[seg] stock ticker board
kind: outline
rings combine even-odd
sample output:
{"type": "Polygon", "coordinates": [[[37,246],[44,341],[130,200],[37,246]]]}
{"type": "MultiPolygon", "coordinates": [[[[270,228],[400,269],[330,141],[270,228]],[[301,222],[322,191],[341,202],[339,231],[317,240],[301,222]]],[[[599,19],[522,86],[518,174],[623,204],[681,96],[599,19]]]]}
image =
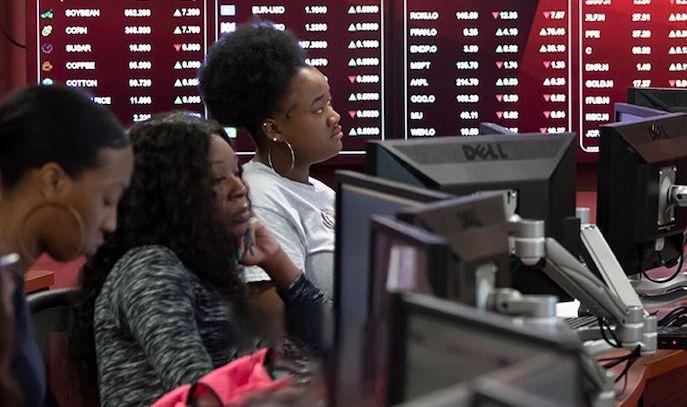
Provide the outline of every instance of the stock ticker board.
{"type": "MultiPolygon", "coordinates": [[[[308,63],[322,71],[329,78],[335,107],[341,115],[344,132],[344,155],[362,155],[366,139],[409,138],[478,134],[478,122],[490,121],[517,131],[551,133],[574,131],[579,135],[579,155],[582,160],[594,160],[598,149],[598,125],[613,121],[613,103],[625,101],[627,87],[687,87],[687,0],[460,0],[397,0],[195,1],[191,0],[149,1],[42,0],[29,3],[29,81],[36,83],[63,83],[88,90],[96,102],[109,106],[125,124],[147,119],[154,113],[171,110],[184,110],[206,115],[197,87],[197,73],[210,47],[220,36],[232,32],[237,25],[257,17],[273,22],[278,29],[288,28],[296,34],[309,55],[308,63]]],[[[254,149],[247,136],[238,131],[237,149],[244,153],[254,149]]]]}

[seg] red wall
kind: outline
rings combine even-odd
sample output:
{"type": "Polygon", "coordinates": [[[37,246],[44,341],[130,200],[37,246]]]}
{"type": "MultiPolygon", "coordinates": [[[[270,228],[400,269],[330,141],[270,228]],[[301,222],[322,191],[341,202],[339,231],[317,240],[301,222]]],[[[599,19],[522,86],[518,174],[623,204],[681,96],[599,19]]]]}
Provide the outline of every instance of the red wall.
{"type": "MultiPolygon", "coordinates": [[[[26,53],[24,49],[14,46],[4,36],[0,35],[0,99],[10,92],[27,84],[26,53]]],[[[4,29],[13,39],[21,44],[26,44],[25,7],[25,0],[0,1],[0,23],[4,29]]],[[[58,264],[44,255],[33,268],[55,271],[55,287],[62,287],[76,285],[78,270],[83,263],[83,259],[65,264],[58,264]]],[[[578,206],[592,206],[592,219],[595,218],[596,175],[594,166],[586,165],[579,165],[577,184],[578,196],[578,206]]],[[[329,183],[333,183],[333,169],[323,166],[315,169],[313,175],[329,183]]]]}
{"type": "MultiPolygon", "coordinates": [[[[0,99],[4,97],[7,93],[26,85],[27,79],[26,53],[24,49],[14,46],[4,35],[0,35],[0,99]]],[[[21,0],[0,1],[0,24],[7,33],[17,42],[21,44],[26,44],[25,9],[25,1],[21,0]]]]}

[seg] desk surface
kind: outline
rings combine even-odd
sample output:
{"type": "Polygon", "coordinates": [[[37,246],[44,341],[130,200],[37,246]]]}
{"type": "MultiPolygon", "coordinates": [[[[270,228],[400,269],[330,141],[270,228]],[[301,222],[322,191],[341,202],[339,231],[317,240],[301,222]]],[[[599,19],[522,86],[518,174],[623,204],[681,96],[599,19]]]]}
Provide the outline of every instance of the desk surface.
{"type": "Polygon", "coordinates": [[[54,284],[54,272],[47,270],[29,270],[25,275],[25,292],[30,293],[47,289],[54,284]]]}
{"type": "MultiPolygon", "coordinates": [[[[627,386],[624,391],[616,400],[616,405],[624,407],[637,406],[643,394],[645,395],[644,405],[655,405],[656,401],[650,403],[646,399],[647,395],[645,392],[648,383],[664,376],[668,377],[672,373],[682,372],[682,368],[687,368],[687,352],[683,350],[659,350],[653,355],[643,356],[633,365],[628,374],[627,386]]],[[[614,351],[605,356],[617,356],[627,353],[626,349],[625,350],[614,351]]],[[[619,392],[623,390],[624,380],[620,380],[615,387],[616,391],[619,392]]],[[[613,368],[612,372],[617,375],[623,369],[624,364],[613,368]]],[[[664,389],[663,393],[672,393],[674,389],[664,389]]]]}
{"type": "MultiPolygon", "coordinates": [[[[632,367],[628,373],[627,385],[624,392],[616,399],[616,405],[624,407],[637,406],[643,395],[643,405],[662,405],[669,406],[683,404],[687,393],[687,350],[664,350],[658,349],[654,355],[642,356],[632,367]]],[[[687,305],[687,301],[672,302],[669,306],[653,308],[649,306],[649,311],[656,312],[658,319],[677,306],[687,305]]],[[[603,356],[619,356],[627,353],[627,350],[614,350],[603,356]]],[[[617,393],[623,390],[624,380],[620,380],[615,387],[617,393]]],[[[610,370],[616,375],[622,371],[624,363],[610,370]]]]}
{"type": "MultiPolygon", "coordinates": [[[[618,406],[626,407],[639,405],[639,400],[644,396],[643,405],[664,405],[669,406],[683,404],[687,396],[687,355],[687,350],[664,350],[658,349],[654,355],[642,356],[631,368],[628,373],[627,384],[625,390],[616,400],[618,406]]],[[[687,301],[674,302],[670,305],[649,310],[658,312],[659,318],[674,307],[687,305],[687,301]]],[[[603,356],[619,356],[627,353],[627,350],[613,350],[603,356]]],[[[622,391],[624,386],[624,380],[620,380],[615,386],[616,392],[622,391]]],[[[616,375],[622,371],[624,364],[614,367],[611,371],[616,375]]]]}

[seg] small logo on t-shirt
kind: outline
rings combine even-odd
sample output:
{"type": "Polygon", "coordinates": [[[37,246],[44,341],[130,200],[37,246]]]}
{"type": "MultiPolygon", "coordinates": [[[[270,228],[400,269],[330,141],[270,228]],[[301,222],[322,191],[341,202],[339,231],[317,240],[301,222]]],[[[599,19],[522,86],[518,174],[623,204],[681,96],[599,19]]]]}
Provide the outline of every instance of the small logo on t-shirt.
{"type": "Polygon", "coordinates": [[[334,229],[335,227],[335,213],[333,210],[329,209],[321,209],[321,215],[323,223],[324,226],[329,229],[334,229]]]}

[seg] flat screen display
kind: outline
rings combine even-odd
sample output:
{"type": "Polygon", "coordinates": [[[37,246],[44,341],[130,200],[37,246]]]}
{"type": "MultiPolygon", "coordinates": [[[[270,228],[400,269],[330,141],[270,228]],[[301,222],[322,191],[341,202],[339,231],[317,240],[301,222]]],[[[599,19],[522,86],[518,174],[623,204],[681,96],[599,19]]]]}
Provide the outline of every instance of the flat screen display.
{"type": "MultiPolygon", "coordinates": [[[[687,0],[460,0],[286,0],[276,1],[198,0],[150,1],[37,0],[27,2],[29,77],[31,83],[65,83],[90,90],[97,102],[108,105],[125,124],[146,119],[156,112],[180,109],[206,115],[196,87],[197,70],[211,45],[221,35],[256,16],[294,31],[310,54],[309,63],[322,71],[329,79],[345,135],[343,156],[363,156],[365,140],[479,134],[479,122],[492,122],[517,132],[578,133],[578,157],[583,161],[596,161],[600,125],[613,121],[613,103],[626,101],[627,87],[687,88],[687,0]]],[[[249,154],[254,146],[246,134],[230,130],[241,153],[249,154]]]]}

